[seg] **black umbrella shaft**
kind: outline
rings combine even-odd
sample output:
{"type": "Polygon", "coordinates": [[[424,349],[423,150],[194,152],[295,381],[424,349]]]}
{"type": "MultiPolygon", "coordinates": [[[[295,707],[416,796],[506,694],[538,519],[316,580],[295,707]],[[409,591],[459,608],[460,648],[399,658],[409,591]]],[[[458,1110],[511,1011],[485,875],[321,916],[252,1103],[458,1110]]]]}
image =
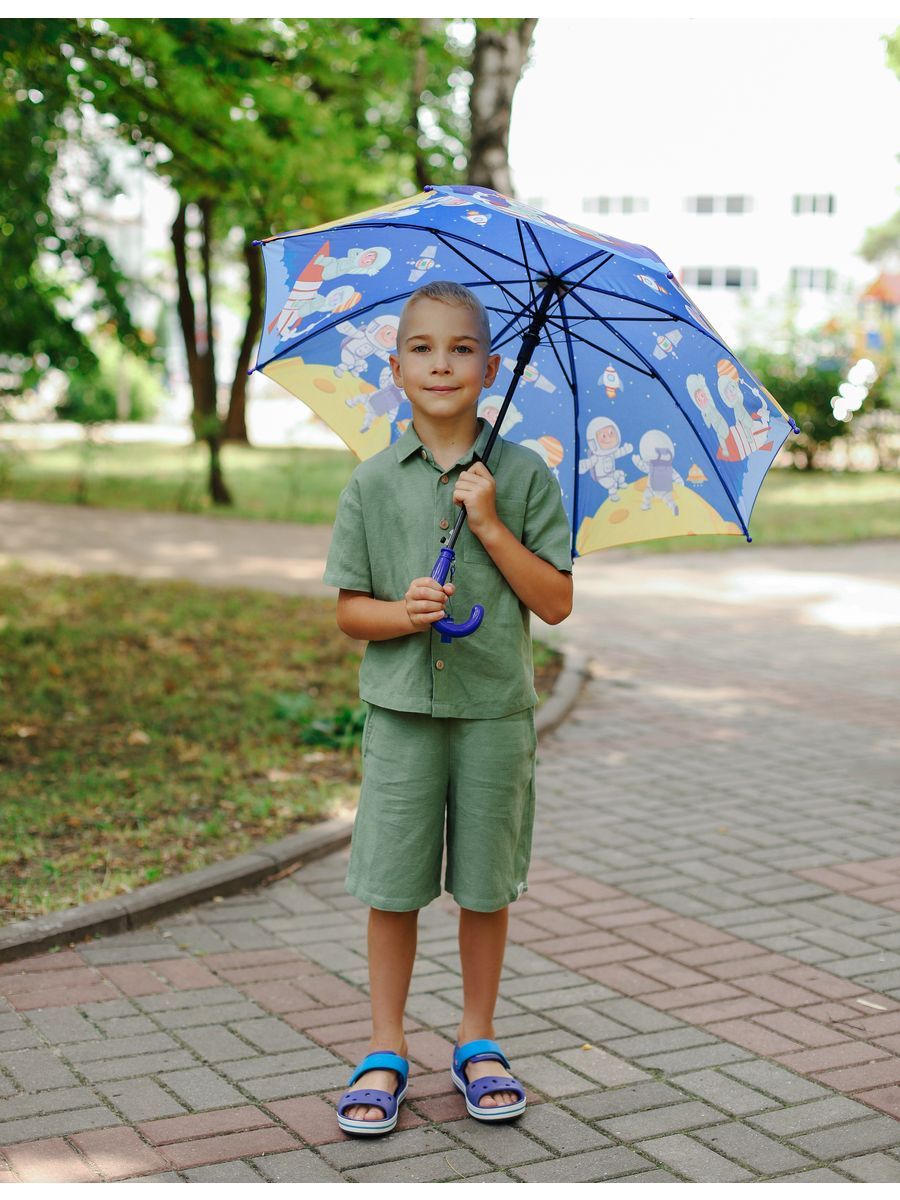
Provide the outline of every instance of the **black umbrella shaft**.
{"type": "MultiPolygon", "coordinates": [[[[542,293],[539,305],[524,336],[513,371],[513,376],[483,453],[479,461],[487,463],[518,384],[540,341],[540,333],[548,317],[549,309],[557,290],[553,283],[548,283],[542,293]]],[[[446,544],[449,549],[453,549],[466,518],[465,506],[461,506],[452,532],[446,544]]]]}

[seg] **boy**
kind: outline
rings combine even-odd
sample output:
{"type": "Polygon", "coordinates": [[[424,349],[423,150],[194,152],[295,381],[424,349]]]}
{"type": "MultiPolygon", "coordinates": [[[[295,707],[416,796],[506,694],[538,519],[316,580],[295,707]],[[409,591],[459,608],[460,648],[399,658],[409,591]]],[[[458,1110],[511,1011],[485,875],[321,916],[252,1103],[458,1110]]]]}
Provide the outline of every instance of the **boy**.
{"type": "Polygon", "coordinates": [[[465,1004],[450,1072],[477,1119],[509,1119],[525,1110],[525,1094],[493,1038],[493,1017],[502,965],[510,902],[525,892],[534,813],[534,694],[528,610],[555,625],[569,615],[572,605],[570,532],[558,485],[539,455],[497,437],[487,468],[478,460],[492,429],[475,414],[482,388],[493,385],[501,359],[491,354],[488,315],[475,295],[460,285],[436,282],[417,289],[402,311],[391,372],[411,403],[414,420],[395,443],[359,466],[342,494],[324,580],[340,589],[336,617],[342,632],[369,643],[360,670],[360,696],[369,706],[363,737],[363,781],[352,841],[346,889],[370,905],[368,938],[372,1045],[338,1105],[338,1124],[349,1133],[383,1133],[395,1127],[408,1073],[403,1016],[415,955],[418,910],[439,895],[446,814],[447,862],[444,884],[460,906],[459,941],[465,1004]],[[462,503],[468,516],[456,545],[459,582],[441,585],[427,575],[462,503]],[[477,633],[443,645],[431,625],[446,615],[451,595],[464,617],[476,601],[486,608],[477,633]]]}

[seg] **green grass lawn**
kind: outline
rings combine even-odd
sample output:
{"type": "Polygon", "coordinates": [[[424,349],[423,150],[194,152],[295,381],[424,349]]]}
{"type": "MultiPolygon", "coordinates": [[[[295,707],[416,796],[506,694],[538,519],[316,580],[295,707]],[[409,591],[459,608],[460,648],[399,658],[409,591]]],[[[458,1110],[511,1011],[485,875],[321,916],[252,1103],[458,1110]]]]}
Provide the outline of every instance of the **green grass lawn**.
{"type": "MultiPolygon", "coordinates": [[[[232,508],[214,508],[205,495],[206,448],[145,445],[100,445],[86,459],[80,447],[70,446],[24,453],[5,450],[0,456],[0,497],[72,504],[81,496],[91,505],[137,510],[201,512],[238,518],[331,524],[339,494],[357,461],[346,451],[299,449],[259,449],[229,445],[222,451],[226,478],[236,501],[232,508]]],[[[900,536],[900,475],[885,473],[808,473],[778,468],[767,476],[750,522],[754,542],[763,545],[837,542],[900,536]]],[[[634,553],[685,551],[730,548],[737,543],[735,538],[695,537],[640,543],[634,553]]]]}
{"type": "MultiPolygon", "coordinates": [[[[147,583],[114,576],[66,577],[0,569],[0,770],[4,789],[0,815],[0,924],[110,896],[244,852],[258,842],[274,840],[331,815],[353,812],[359,776],[358,738],[363,710],[356,695],[360,645],[347,639],[335,626],[333,601],[272,595],[255,591],[207,589],[186,583],[147,583]]],[[[543,695],[560,667],[558,654],[536,644],[536,683],[543,695]]]]}

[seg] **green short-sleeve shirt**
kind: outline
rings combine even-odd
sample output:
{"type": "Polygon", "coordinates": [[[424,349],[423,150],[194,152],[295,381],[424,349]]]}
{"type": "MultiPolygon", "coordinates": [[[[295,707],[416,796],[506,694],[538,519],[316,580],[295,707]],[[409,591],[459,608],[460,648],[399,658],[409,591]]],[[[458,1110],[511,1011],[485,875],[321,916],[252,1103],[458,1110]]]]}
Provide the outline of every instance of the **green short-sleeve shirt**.
{"type": "MultiPolygon", "coordinates": [[[[529,610],[517,597],[476,536],[465,524],[457,541],[452,619],[465,620],[476,602],[485,606],[484,620],[475,634],[443,644],[434,630],[368,643],[360,670],[360,698],[377,706],[441,717],[497,718],[535,705],[529,610]]],[[[402,599],[413,579],[430,575],[442,543],[450,535],[459,509],[451,500],[458,475],[483,451],[492,429],[482,420],[476,443],[451,469],[444,471],[421,441],[411,423],[395,443],[359,465],[341,495],[323,582],[390,601],[402,599]]],[[[572,570],[571,535],[558,483],[549,468],[535,452],[498,437],[488,463],[496,481],[497,516],[529,550],[565,572],[572,570]]]]}

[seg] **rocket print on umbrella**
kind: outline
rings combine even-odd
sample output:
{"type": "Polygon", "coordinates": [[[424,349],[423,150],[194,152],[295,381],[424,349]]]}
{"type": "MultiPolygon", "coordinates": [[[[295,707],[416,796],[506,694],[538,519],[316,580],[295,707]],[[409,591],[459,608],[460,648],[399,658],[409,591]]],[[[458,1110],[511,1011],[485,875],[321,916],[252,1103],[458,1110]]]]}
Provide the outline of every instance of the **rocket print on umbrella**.
{"type": "Polygon", "coordinates": [[[330,242],[326,241],[299,274],[282,308],[269,324],[267,332],[271,333],[277,328],[280,339],[285,340],[295,335],[306,316],[316,312],[327,313],[347,311],[362,300],[362,294],[349,284],[341,285],[322,295],[323,283],[345,275],[361,275],[370,276],[378,273],[390,261],[390,250],[385,247],[351,248],[346,256],[337,259],[330,256],[330,242]]]}

